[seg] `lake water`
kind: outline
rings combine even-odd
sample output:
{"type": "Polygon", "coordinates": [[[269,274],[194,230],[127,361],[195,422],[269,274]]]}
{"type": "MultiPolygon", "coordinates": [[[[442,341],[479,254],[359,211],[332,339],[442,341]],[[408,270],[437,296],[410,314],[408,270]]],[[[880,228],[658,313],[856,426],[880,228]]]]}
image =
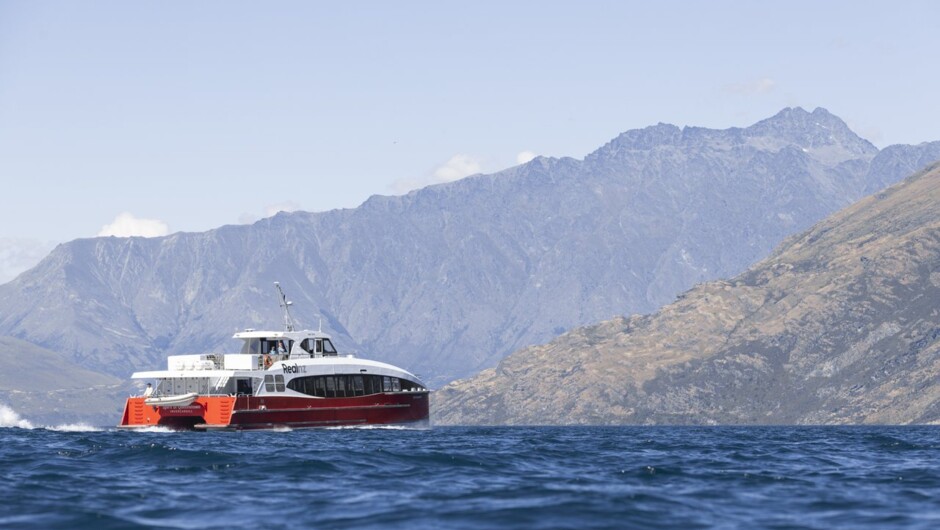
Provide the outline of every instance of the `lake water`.
{"type": "Polygon", "coordinates": [[[570,427],[440,427],[424,430],[397,428],[354,428],[272,432],[218,433],[131,432],[75,426],[51,428],[0,427],[0,527],[41,528],[455,528],[940,528],[940,427],[570,427]]]}

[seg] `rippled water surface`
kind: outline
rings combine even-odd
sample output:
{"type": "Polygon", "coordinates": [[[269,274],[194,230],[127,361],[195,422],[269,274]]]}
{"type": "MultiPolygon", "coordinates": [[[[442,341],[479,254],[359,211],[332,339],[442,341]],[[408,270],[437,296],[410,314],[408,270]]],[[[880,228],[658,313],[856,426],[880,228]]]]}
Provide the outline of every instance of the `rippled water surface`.
{"type": "Polygon", "coordinates": [[[341,429],[243,433],[126,432],[72,427],[66,430],[8,427],[0,430],[0,526],[19,528],[483,528],[940,528],[940,427],[781,428],[727,428],[723,427],[525,428],[341,429]]]}

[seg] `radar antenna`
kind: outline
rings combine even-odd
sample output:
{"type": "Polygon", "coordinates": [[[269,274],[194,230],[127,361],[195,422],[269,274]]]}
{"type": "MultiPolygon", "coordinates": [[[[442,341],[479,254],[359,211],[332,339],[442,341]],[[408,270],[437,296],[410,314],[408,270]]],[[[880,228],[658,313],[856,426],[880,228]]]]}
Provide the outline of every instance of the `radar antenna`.
{"type": "Polygon", "coordinates": [[[280,286],[279,282],[273,282],[278,292],[280,299],[280,307],[282,307],[286,331],[290,332],[294,332],[294,323],[289,311],[289,308],[292,304],[292,302],[287,300],[286,296],[280,286]]]}

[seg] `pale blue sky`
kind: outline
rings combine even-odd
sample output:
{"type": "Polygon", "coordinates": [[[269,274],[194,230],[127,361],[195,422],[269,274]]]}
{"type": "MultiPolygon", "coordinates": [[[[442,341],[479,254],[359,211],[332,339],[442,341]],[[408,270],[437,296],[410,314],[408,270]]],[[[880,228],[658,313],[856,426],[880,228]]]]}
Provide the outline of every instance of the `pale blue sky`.
{"type": "Polygon", "coordinates": [[[878,146],[940,139],[940,107],[937,103],[940,2],[919,2],[483,2],[57,2],[0,0],[0,177],[6,199],[0,213],[0,282],[37,259],[50,243],[95,236],[121,213],[150,220],[153,231],[199,231],[258,218],[282,206],[316,211],[356,206],[372,194],[392,194],[473,171],[493,172],[516,164],[520,152],[580,158],[623,131],[662,122],[718,128],[749,125],[788,106],[825,107],[878,146]]]}

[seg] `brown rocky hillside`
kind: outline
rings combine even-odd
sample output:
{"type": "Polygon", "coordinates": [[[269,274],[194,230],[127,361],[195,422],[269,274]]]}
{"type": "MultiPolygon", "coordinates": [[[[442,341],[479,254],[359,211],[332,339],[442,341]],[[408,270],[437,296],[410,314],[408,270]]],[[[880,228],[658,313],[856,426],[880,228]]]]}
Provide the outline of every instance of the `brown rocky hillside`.
{"type": "Polygon", "coordinates": [[[935,166],[892,187],[864,199],[784,242],[773,254],[734,279],[700,284],[654,314],[616,319],[573,330],[544,345],[525,348],[510,355],[495,368],[448,385],[434,395],[433,412],[437,424],[717,424],[930,423],[940,421],[940,166],[935,166]]]}

